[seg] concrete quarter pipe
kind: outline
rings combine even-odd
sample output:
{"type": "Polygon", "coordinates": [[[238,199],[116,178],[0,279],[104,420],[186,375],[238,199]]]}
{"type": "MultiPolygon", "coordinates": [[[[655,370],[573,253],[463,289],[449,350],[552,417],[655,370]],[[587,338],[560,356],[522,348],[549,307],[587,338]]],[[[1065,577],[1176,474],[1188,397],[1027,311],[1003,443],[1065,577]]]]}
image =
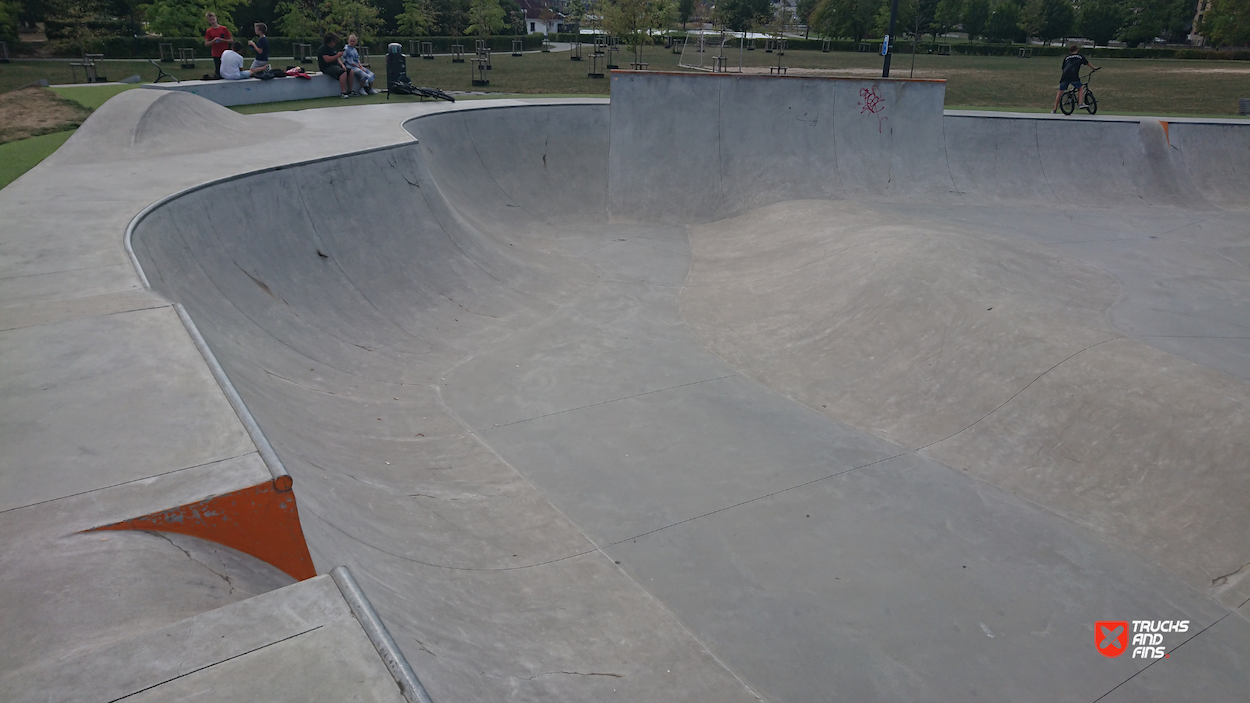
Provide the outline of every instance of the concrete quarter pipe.
{"type": "Polygon", "coordinates": [[[1247,234],[1250,126],[1120,119],[1079,120],[942,114],[943,83],[614,73],[611,105],[552,105],[440,112],[407,123],[416,143],[255,173],[187,192],[154,208],[134,227],[133,249],[155,291],[184,304],[293,477],[308,546],[319,570],[349,564],[435,700],[961,701],[1236,700],[1250,685],[1249,567],[1250,239],[1247,234]],[[1166,659],[1100,656],[1096,621],[1190,621],[1186,633],[1165,635],[1166,659]]]}

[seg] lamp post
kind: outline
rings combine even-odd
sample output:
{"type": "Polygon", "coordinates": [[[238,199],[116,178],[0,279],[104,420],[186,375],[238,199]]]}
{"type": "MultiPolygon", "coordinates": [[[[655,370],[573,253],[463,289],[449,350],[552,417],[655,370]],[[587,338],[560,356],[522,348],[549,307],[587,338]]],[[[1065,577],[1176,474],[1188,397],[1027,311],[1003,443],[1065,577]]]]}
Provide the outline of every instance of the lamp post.
{"type": "Polygon", "coordinates": [[[884,38],[881,51],[884,57],[882,78],[889,78],[890,65],[891,61],[890,46],[891,40],[894,33],[898,6],[898,0],[893,0],[891,10],[888,31],[884,38]]]}

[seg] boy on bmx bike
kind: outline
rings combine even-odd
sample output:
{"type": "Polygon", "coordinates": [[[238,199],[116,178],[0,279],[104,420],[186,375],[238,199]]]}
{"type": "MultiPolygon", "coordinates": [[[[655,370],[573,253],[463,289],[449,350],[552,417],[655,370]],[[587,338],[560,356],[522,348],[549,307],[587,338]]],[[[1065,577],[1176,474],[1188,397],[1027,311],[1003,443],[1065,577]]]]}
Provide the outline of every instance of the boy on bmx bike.
{"type": "Polygon", "coordinates": [[[1082,67],[1088,65],[1094,70],[1098,69],[1079,53],[1079,46],[1071,43],[1068,55],[1063,59],[1062,70],[1059,88],[1057,92],[1051,114],[1057,113],[1060,105],[1060,98],[1070,85],[1074,86],[1079,92],[1077,109],[1085,109],[1085,89],[1080,80],[1080,72],[1082,67]]]}

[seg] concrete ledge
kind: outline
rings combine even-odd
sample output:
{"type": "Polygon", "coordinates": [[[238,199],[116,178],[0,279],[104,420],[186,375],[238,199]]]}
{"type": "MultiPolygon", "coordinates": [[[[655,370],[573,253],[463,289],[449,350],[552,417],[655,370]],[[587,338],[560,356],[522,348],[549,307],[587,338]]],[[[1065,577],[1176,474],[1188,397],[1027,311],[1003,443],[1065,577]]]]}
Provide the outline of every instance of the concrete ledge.
{"type": "Polygon", "coordinates": [[[338,96],[340,92],[338,81],[314,72],[311,80],[289,77],[267,80],[253,79],[204,81],[200,80],[184,81],[177,83],[147,84],[142,86],[146,89],[184,92],[200,96],[223,106],[230,106],[285,101],[338,96]]]}

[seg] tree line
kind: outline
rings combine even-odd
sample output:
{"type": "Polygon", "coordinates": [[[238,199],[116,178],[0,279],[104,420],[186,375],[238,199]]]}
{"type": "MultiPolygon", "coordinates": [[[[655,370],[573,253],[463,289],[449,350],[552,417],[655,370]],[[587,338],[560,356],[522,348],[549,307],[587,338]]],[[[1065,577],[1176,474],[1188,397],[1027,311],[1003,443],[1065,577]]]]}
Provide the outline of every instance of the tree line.
{"type": "MultiPolygon", "coordinates": [[[[1032,37],[1047,43],[1076,35],[1103,46],[1115,38],[1134,48],[1160,39],[1167,43],[1184,43],[1192,29],[1197,7],[1195,0],[1085,0],[1075,3],[1068,0],[899,0],[895,36],[929,35],[933,38],[957,30],[967,33],[970,40],[1007,41],[1022,42],[1032,37]]],[[[888,25],[891,0],[798,0],[798,15],[819,36],[857,40],[883,36],[888,25]]],[[[1213,44],[1242,46],[1250,44],[1250,0],[1215,0],[1197,30],[1213,44]]]]}
{"type": "MultiPolygon", "coordinates": [[[[70,38],[155,34],[165,36],[201,36],[207,27],[203,13],[213,9],[224,26],[248,32],[254,22],[264,22],[275,36],[312,37],[328,31],[357,33],[363,36],[447,36],[525,33],[524,13],[514,0],[0,0],[0,39],[16,40],[18,23],[47,22],[50,40],[60,31],[70,38]]],[[[1079,35],[1102,46],[1114,38],[1134,47],[1160,39],[1170,43],[1183,43],[1192,29],[1197,0],[899,0],[895,36],[942,35],[958,29],[974,40],[1019,42],[1033,37],[1047,42],[1079,35]]],[[[571,25],[596,25],[621,37],[642,37],[692,20],[736,31],[759,29],[782,31],[802,23],[816,36],[856,40],[885,34],[892,0],[799,0],[794,14],[783,5],[761,0],[550,0],[550,10],[563,13],[571,25]]],[[[1250,0],[1213,0],[1197,30],[1213,45],[1250,46],[1250,0]]]]}

